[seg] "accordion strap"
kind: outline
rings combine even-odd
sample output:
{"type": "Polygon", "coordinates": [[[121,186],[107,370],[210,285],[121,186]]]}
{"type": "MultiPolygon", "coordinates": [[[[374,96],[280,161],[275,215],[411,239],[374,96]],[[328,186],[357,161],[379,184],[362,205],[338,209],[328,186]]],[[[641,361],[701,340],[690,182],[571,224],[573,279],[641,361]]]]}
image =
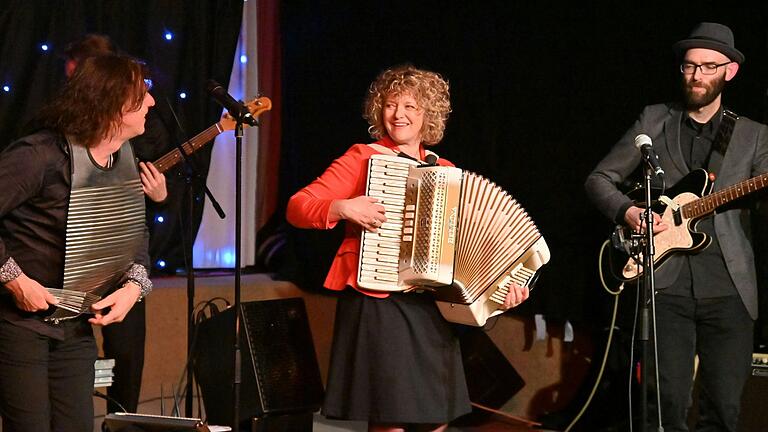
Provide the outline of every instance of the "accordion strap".
{"type": "MultiPolygon", "coordinates": [[[[396,151],[389,147],[387,147],[377,143],[372,143],[367,145],[374,149],[380,153],[384,154],[397,156],[401,154],[401,152],[396,151]]],[[[425,155],[433,155],[439,159],[439,156],[435,153],[429,150],[425,149],[425,155]]],[[[425,164],[426,162],[419,159],[415,159],[421,164],[425,164]]]]}

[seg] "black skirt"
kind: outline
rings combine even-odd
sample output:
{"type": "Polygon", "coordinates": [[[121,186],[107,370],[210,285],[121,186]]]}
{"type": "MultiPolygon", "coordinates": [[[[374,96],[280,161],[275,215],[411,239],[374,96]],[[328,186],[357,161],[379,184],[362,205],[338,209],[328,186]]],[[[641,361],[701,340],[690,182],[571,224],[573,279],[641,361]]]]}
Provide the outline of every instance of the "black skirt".
{"type": "Polygon", "coordinates": [[[458,340],[451,325],[441,316],[433,299],[428,294],[396,293],[384,299],[370,297],[348,289],[341,293],[337,303],[333,344],[323,414],[329,418],[366,421],[376,423],[446,423],[471,411],[458,340]]]}

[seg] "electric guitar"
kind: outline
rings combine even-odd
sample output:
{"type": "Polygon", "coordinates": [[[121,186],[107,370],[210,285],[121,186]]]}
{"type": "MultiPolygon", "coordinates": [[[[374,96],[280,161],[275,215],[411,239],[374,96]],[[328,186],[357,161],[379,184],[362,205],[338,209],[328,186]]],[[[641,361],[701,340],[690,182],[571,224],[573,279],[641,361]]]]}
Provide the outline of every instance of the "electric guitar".
{"type": "MultiPolygon", "coordinates": [[[[691,253],[704,249],[711,243],[711,239],[707,234],[695,231],[698,220],[719,208],[737,199],[758,191],[768,186],[768,172],[738,183],[711,194],[713,183],[704,169],[697,169],[688,174],[673,187],[666,190],[673,199],[663,196],[659,197],[652,209],[662,215],[662,220],[670,228],[654,235],[655,254],[653,258],[654,266],[658,269],[674,252],[691,253]]],[[[612,235],[613,247],[602,247],[600,257],[600,270],[603,276],[609,276],[623,282],[633,281],[643,275],[643,254],[632,252],[631,230],[624,226],[617,226],[612,235]]]]}
{"type": "MultiPolygon", "coordinates": [[[[236,124],[235,120],[229,113],[225,113],[219,122],[209,127],[186,142],[181,146],[187,156],[197,151],[220,134],[227,130],[233,130],[236,124]]],[[[183,156],[177,147],[152,163],[157,169],[162,174],[183,160],[183,156]]],[[[262,113],[271,110],[272,106],[271,100],[266,97],[257,97],[245,104],[252,117],[257,119],[262,113]]]]}

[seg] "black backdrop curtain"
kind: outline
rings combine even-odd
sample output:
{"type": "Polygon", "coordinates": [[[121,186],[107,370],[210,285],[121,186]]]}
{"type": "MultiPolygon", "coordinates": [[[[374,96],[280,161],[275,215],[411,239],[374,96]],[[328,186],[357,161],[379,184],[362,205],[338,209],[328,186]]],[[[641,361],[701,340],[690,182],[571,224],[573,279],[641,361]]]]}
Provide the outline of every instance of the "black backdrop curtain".
{"type": "MultiPolygon", "coordinates": [[[[750,8],[704,1],[692,8],[683,3],[634,2],[631,7],[621,2],[572,2],[555,7],[549,2],[410,2],[398,1],[338,3],[330,1],[290,1],[282,3],[284,56],[284,99],[281,207],[290,195],[311,181],[352,144],[371,142],[360,110],[367,86],[383,68],[407,62],[442,73],[450,82],[453,109],[443,142],[434,149],[459,167],[482,174],[513,194],[538,224],[553,254],[529,300],[516,313],[542,312],[552,319],[607,322],[599,311],[609,302],[599,285],[596,272],[598,248],[611,226],[588,202],[582,187],[587,174],[636,118],[642,106],[675,98],[678,75],[671,49],[672,43],[685,37],[698,21],[718,21],[733,27],[737,46],[748,58],[735,81],[726,87],[725,102],[738,113],[763,122],[766,81],[766,7],[750,8]]],[[[285,275],[307,287],[319,290],[341,237],[341,228],[330,232],[292,230],[285,275]]]]}
{"type": "MultiPolygon", "coordinates": [[[[205,81],[211,77],[226,87],[229,79],[241,23],[243,0],[195,1],[170,0],[4,0],[0,5],[0,87],[8,85],[8,91],[0,90],[0,150],[25,131],[27,122],[35,112],[61,85],[64,78],[62,53],[68,43],[87,33],[108,34],[122,51],[146,61],[152,73],[156,105],[148,118],[148,138],[140,141],[137,151],[142,159],[153,161],[166,152],[218,121],[221,108],[211,101],[205,91],[205,81]],[[170,108],[178,114],[182,128],[177,126],[170,108]],[[42,44],[48,44],[48,51],[41,50],[42,44]],[[186,92],[186,98],[179,97],[181,92],[186,92]]],[[[184,266],[181,213],[186,217],[184,170],[179,167],[167,173],[169,198],[163,205],[148,207],[148,218],[152,235],[151,252],[155,262],[162,259],[167,263],[164,270],[173,271],[184,266]],[[158,223],[155,216],[163,216],[164,222],[158,223]]],[[[192,160],[202,177],[196,180],[193,224],[196,233],[202,213],[204,198],[199,186],[208,174],[211,145],[193,155],[192,160]]]]}

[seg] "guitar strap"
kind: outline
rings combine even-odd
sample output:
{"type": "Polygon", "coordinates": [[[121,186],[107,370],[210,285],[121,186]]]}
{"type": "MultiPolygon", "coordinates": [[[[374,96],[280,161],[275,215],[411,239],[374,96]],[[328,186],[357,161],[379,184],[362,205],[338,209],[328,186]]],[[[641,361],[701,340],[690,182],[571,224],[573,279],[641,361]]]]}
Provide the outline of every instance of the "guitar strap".
{"type": "MultiPolygon", "coordinates": [[[[731,139],[734,128],[739,116],[733,112],[727,109],[724,109],[722,118],[714,139],[708,156],[706,160],[705,166],[709,166],[711,160],[712,152],[717,151],[724,157],[731,139]]],[[[710,167],[709,171],[717,173],[720,167],[710,167]]]]}

